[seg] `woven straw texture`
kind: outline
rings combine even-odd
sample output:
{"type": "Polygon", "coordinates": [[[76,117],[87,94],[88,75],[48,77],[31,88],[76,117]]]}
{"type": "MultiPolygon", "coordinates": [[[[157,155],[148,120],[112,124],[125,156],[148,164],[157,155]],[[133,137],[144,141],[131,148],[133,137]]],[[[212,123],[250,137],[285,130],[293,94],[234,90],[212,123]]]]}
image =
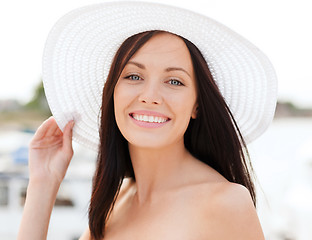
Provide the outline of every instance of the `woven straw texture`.
{"type": "Polygon", "coordinates": [[[274,114],[277,96],[277,84],[275,72],[269,60],[258,48],[242,37],[225,26],[205,16],[182,9],[165,5],[139,2],[114,2],[87,6],[73,11],[64,16],[55,24],[48,37],[44,51],[43,62],[43,78],[45,91],[50,108],[59,126],[62,130],[68,121],[75,119],[73,139],[91,149],[97,150],[99,141],[99,119],[103,87],[109,71],[112,60],[118,48],[126,38],[137,33],[149,30],[164,30],[182,36],[195,44],[202,53],[219,88],[234,116],[247,143],[251,142],[263,133],[271,122],[274,114]]]}

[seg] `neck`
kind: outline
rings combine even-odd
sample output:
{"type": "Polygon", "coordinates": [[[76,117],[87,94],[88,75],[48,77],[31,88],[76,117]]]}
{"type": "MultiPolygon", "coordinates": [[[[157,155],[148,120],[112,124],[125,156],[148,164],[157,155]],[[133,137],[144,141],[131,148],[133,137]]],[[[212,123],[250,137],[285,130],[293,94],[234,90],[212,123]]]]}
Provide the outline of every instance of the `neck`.
{"type": "Polygon", "coordinates": [[[149,201],[152,201],[154,197],[165,191],[178,186],[181,181],[180,179],[182,175],[183,167],[188,160],[190,160],[190,153],[185,148],[183,142],[178,144],[167,146],[160,149],[148,148],[141,148],[129,144],[129,151],[135,175],[137,192],[136,193],[138,202],[142,204],[149,201]]]}

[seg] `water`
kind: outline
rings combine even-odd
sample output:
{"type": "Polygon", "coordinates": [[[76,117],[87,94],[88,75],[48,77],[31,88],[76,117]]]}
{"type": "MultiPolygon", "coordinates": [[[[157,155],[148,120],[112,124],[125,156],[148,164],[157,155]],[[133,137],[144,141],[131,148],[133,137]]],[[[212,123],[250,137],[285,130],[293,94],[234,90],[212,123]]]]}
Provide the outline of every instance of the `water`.
{"type": "MultiPolygon", "coordinates": [[[[312,234],[312,119],[277,119],[261,137],[248,146],[253,164],[258,178],[257,190],[258,194],[258,214],[267,240],[312,240],[312,234]]],[[[91,186],[91,179],[94,169],[95,154],[74,143],[75,155],[59,194],[59,199],[70,199],[73,203],[73,207],[59,206],[55,207],[52,216],[48,239],[71,240],[79,236],[87,226],[87,210],[91,186]]],[[[10,192],[9,206],[3,206],[6,200],[0,197],[0,240],[10,240],[15,239],[22,211],[22,206],[19,201],[21,189],[25,188],[27,184],[27,167],[23,158],[23,149],[20,153],[19,159],[12,163],[12,157],[11,153],[28,144],[32,134],[20,132],[0,132],[0,180],[0,194],[4,197],[5,189],[1,187],[5,181],[14,192],[10,192]],[[9,172],[11,177],[2,175],[4,171],[9,172]]]]}
{"type": "MultiPolygon", "coordinates": [[[[77,239],[84,232],[88,225],[88,220],[87,216],[88,208],[88,204],[91,192],[91,180],[94,170],[96,156],[94,152],[84,148],[77,144],[73,143],[75,153],[65,178],[60,188],[57,198],[57,206],[54,207],[51,217],[48,238],[50,240],[72,240],[77,239]]],[[[0,240],[11,240],[16,239],[22,213],[26,189],[28,183],[27,148],[29,142],[33,135],[33,133],[16,131],[2,131],[0,134],[0,225],[0,240]]]]}
{"type": "Polygon", "coordinates": [[[276,119],[266,133],[250,145],[251,158],[258,177],[258,181],[259,205],[258,212],[267,240],[291,239],[302,240],[312,240],[312,139],[312,119],[276,119]]]}

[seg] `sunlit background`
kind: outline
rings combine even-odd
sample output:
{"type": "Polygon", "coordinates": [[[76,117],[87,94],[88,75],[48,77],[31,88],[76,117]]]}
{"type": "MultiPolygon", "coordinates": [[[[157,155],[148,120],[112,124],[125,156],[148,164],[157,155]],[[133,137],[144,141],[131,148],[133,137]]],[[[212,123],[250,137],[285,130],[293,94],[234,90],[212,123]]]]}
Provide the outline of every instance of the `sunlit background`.
{"type": "MultiPolygon", "coordinates": [[[[257,187],[259,199],[258,206],[258,213],[267,240],[312,240],[312,96],[311,92],[312,82],[312,7],[309,0],[194,0],[190,1],[168,0],[154,0],[153,2],[165,3],[193,10],[209,16],[226,25],[245,37],[261,49],[269,58],[275,67],[279,82],[279,101],[274,121],[266,133],[249,146],[250,153],[258,179],[257,187]]],[[[27,165],[27,145],[35,130],[50,113],[46,104],[41,82],[41,59],[46,38],[54,23],[62,16],[72,9],[89,4],[104,2],[93,0],[16,0],[16,1],[0,1],[0,166],[0,240],[15,240],[19,225],[28,178],[27,165]]],[[[94,153],[74,143],[75,155],[65,180],[61,187],[51,221],[48,239],[69,240],[77,239],[87,226],[87,210],[95,157],[94,153]]]]}

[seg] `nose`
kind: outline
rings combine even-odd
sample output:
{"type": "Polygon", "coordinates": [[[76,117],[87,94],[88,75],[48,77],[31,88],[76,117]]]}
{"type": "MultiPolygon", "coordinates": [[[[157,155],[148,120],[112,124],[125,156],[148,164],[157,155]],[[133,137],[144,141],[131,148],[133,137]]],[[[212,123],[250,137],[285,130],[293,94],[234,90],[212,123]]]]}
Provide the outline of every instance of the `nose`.
{"type": "Polygon", "coordinates": [[[162,103],[162,98],[159,87],[157,84],[153,83],[146,83],[141,92],[139,96],[139,101],[143,103],[152,104],[156,104],[158,105],[162,103]]]}

